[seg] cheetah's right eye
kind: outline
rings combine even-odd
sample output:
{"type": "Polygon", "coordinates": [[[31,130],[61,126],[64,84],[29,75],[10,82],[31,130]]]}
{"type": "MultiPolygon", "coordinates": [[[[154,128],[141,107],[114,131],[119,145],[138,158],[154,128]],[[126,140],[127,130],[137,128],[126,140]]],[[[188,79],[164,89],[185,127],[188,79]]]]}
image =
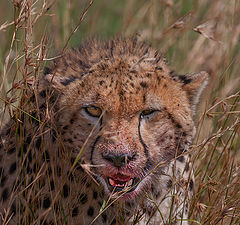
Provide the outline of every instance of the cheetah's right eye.
{"type": "Polygon", "coordinates": [[[100,117],[101,113],[102,115],[102,110],[100,108],[93,106],[88,106],[84,108],[86,113],[90,116],[95,117],[100,117]]]}

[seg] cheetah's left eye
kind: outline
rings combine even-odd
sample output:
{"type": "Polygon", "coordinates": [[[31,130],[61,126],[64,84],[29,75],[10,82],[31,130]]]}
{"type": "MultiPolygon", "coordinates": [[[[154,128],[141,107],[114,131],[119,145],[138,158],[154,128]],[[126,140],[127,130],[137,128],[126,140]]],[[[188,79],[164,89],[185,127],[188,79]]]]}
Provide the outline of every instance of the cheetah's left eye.
{"type": "Polygon", "coordinates": [[[142,111],[140,115],[141,118],[148,118],[156,112],[160,110],[152,109],[147,109],[143,111],[142,111]]]}
{"type": "Polygon", "coordinates": [[[94,106],[89,106],[84,108],[87,114],[93,117],[100,117],[100,116],[102,112],[103,111],[99,108],[94,106]]]}

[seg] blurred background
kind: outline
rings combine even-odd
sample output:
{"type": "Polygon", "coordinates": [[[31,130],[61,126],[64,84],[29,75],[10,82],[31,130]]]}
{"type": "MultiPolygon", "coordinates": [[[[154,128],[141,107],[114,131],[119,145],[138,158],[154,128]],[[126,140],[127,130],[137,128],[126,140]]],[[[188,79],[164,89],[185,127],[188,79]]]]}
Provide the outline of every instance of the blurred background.
{"type": "Polygon", "coordinates": [[[166,57],[171,68],[180,74],[205,70],[210,74],[210,81],[208,86],[205,90],[196,120],[198,128],[198,132],[192,149],[194,149],[195,172],[197,184],[195,197],[192,203],[192,218],[200,220],[200,224],[240,224],[240,171],[239,167],[240,135],[240,7],[239,0],[143,0],[97,0],[93,1],[83,0],[9,0],[0,2],[0,122],[1,126],[9,117],[13,117],[13,111],[21,109],[23,99],[29,86],[34,84],[35,79],[41,74],[45,65],[51,63],[52,59],[59,56],[64,48],[76,47],[85,40],[96,37],[103,40],[116,36],[126,36],[139,35],[141,39],[150,43],[166,57]]]}

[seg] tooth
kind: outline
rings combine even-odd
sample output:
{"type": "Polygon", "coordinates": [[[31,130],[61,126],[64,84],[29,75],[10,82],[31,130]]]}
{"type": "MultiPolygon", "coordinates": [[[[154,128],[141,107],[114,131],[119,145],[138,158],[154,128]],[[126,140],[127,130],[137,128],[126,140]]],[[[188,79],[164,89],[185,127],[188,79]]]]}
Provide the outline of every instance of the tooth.
{"type": "Polygon", "coordinates": [[[133,183],[133,179],[130,179],[127,185],[127,186],[131,186],[133,183]]]}

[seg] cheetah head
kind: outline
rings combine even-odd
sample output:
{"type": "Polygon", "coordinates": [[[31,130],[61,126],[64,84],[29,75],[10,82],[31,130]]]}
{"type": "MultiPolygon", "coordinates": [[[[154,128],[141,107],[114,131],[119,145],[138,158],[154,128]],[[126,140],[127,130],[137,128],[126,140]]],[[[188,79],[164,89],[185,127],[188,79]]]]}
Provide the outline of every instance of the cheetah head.
{"type": "Polygon", "coordinates": [[[45,78],[49,86],[59,96],[56,104],[58,113],[55,119],[63,138],[65,147],[76,157],[82,150],[81,160],[90,167],[95,178],[102,184],[106,193],[129,200],[140,195],[154,183],[161,182],[160,175],[170,161],[187,150],[195,134],[195,128],[193,120],[193,114],[195,106],[206,83],[208,76],[206,72],[179,76],[173,75],[158,52],[147,45],[137,42],[133,39],[126,40],[115,40],[102,44],[96,41],[81,47],[77,50],[71,50],[56,62],[54,68],[48,69],[45,78]]]}

